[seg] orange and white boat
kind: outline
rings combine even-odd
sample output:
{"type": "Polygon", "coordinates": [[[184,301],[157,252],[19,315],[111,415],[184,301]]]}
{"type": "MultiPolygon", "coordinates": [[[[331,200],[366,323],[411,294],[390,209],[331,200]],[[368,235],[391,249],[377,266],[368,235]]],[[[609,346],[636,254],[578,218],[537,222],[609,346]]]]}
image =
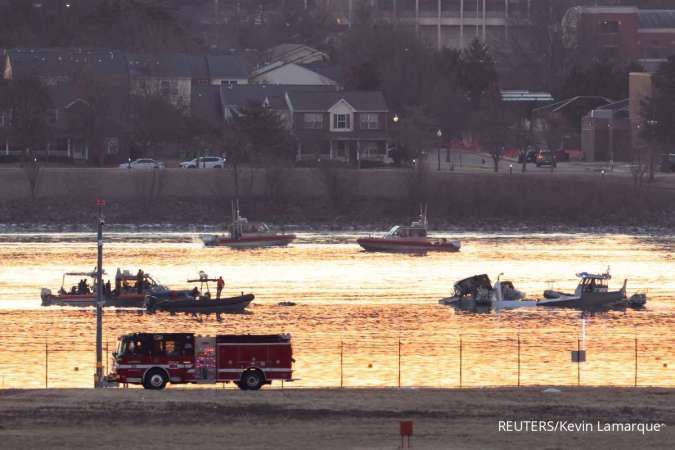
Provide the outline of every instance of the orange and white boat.
{"type": "Polygon", "coordinates": [[[200,237],[205,246],[209,247],[224,246],[235,248],[252,248],[282,246],[286,246],[296,238],[295,234],[278,233],[271,230],[267,224],[260,222],[250,222],[239,214],[238,202],[233,202],[233,220],[227,233],[219,235],[202,235],[200,237]]]}
{"type": "Polygon", "coordinates": [[[357,239],[357,243],[366,251],[379,252],[404,252],[411,253],[442,252],[456,252],[460,250],[462,244],[457,240],[450,240],[446,238],[432,238],[427,235],[427,224],[426,207],[421,208],[420,216],[412,220],[410,225],[406,226],[395,225],[382,237],[371,236],[357,239]]]}

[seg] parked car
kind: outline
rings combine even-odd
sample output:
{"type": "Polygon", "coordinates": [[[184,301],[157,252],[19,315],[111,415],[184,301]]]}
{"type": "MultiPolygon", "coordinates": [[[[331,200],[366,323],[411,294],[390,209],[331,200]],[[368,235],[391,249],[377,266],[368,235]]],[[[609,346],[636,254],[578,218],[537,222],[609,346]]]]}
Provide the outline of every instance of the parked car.
{"type": "Polygon", "coordinates": [[[204,157],[200,157],[189,161],[181,162],[180,165],[181,168],[223,168],[225,165],[225,159],[220,157],[214,156],[206,156],[204,157]]]}
{"type": "Polygon", "coordinates": [[[523,158],[525,158],[525,161],[529,163],[537,161],[536,160],[537,153],[536,150],[532,148],[529,148],[525,151],[520,153],[518,157],[518,163],[523,163],[523,158]]]}
{"type": "Polygon", "coordinates": [[[554,153],[549,150],[542,150],[537,154],[536,161],[536,166],[538,167],[545,166],[549,166],[556,167],[557,165],[556,159],[554,153]]]}
{"type": "Polygon", "coordinates": [[[165,168],[165,163],[152,159],[144,158],[142,159],[137,159],[129,162],[123,163],[119,165],[120,168],[135,169],[144,169],[165,168]]]}
{"type": "Polygon", "coordinates": [[[662,156],[661,167],[661,171],[666,172],[675,172],[675,153],[672,153],[668,154],[663,154],[662,156]]]}

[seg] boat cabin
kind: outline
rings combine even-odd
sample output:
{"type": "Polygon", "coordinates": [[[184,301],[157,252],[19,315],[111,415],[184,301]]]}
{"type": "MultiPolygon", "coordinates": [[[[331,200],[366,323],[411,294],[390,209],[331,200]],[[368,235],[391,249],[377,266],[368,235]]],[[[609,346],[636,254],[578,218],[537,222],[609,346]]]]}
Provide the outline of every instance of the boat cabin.
{"type": "Polygon", "coordinates": [[[271,231],[266,223],[258,222],[248,222],[247,218],[240,217],[234,222],[230,226],[230,231],[233,237],[239,237],[243,235],[262,234],[269,234],[271,231]]]}
{"type": "Polygon", "coordinates": [[[584,272],[577,274],[580,280],[576,290],[577,295],[584,293],[604,293],[608,292],[608,281],[611,277],[609,273],[601,274],[592,274],[584,272]]]}
{"type": "Polygon", "coordinates": [[[428,235],[425,227],[417,226],[398,226],[398,225],[391,228],[386,235],[386,237],[405,238],[424,238],[428,235]]]}

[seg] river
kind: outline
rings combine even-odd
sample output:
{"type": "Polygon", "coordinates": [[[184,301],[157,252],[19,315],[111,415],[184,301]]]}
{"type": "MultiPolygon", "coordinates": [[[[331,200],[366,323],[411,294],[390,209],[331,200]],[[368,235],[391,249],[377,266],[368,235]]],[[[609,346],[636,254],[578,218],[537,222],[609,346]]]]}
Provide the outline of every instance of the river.
{"type": "MultiPolygon", "coordinates": [[[[173,288],[188,287],[186,280],[202,270],[213,277],[224,275],[226,295],[252,292],[257,296],[248,313],[224,315],[222,322],[210,317],[150,315],[134,310],[105,310],[104,339],[111,353],[118,335],[138,331],[214,333],[292,333],[294,343],[296,378],[293,387],[334,386],[379,386],[436,387],[557,384],[675,386],[675,235],[579,233],[536,234],[514,233],[465,233],[445,234],[462,241],[462,252],[421,256],[364,253],[354,242],[357,233],[300,233],[297,241],[287,248],[244,251],[202,247],[194,233],[165,232],[147,233],[106,232],[104,267],[112,274],[118,266],[135,272],[139,267],[173,288]],[[574,290],[578,271],[602,272],[611,267],[610,288],[620,288],[624,278],[628,278],[628,292],[646,292],[649,299],[646,309],[597,313],[584,318],[575,310],[535,308],[483,314],[459,311],[438,304],[438,300],[449,295],[455,280],[478,273],[488,273],[493,280],[501,272],[521,290],[538,297],[546,289],[574,290]],[[571,363],[570,351],[585,347],[588,359],[583,364],[571,363]],[[283,300],[297,303],[291,307],[277,305],[283,300]]],[[[96,263],[95,237],[90,233],[0,233],[0,387],[84,387],[93,385],[95,328],[95,310],[40,306],[40,287],[58,290],[65,271],[91,271],[96,263]]]]}

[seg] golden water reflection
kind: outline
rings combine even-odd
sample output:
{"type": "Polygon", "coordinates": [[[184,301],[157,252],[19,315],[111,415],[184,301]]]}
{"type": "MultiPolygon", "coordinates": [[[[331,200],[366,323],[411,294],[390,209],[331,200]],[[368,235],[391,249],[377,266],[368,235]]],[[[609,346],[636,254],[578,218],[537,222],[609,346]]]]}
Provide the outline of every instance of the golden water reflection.
{"type": "MultiPolygon", "coordinates": [[[[363,253],[351,242],[352,235],[330,235],[317,240],[315,235],[301,235],[298,243],[287,248],[253,251],[202,248],[189,233],[166,233],[155,236],[138,234],[109,234],[105,250],[105,267],[112,272],[117,266],[136,270],[139,266],[172,287],[185,287],[185,280],[203,269],[213,276],[222,274],[231,293],[245,291],[257,294],[249,314],[194,319],[190,316],[148,315],[131,310],[106,310],[104,335],[111,352],[117,335],[139,331],[167,331],[208,333],[293,333],[295,348],[297,386],[462,386],[537,384],[634,385],[646,385],[675,386],[675,321],[673,317],[675,285],[674,237],[569,234],[551,235],[518,235],[464,234],[462,253],[415,256],[363,253]],[[602,271],[609,265],[615,278],[611,283],[618,288],[627,276],[629,291],[648,291],[649,301],[646,311],[614,311],[588,317],[584,342],[580,340],[580,312],[563,310],[519,310],[488,314],[460,312],[437,304],[438,299],[448,295],[455,279],[484,272],[495,278],[501,271],[520,288],[534,295],[550,287],[573,289],[577,270],[602,271]],[[581,345],[588,349],[587,361],[580,366],[570,362],[570,351],[581,345]],[[276,305],[284,299],[298,302],[293,308],[276,305]]],[[[55,235],[0,235],[0,387],[62,387],[91,386],[94,373],[94,309],[40,308],[39,287],[59,288],[64,271],[92,270],[96,250],[90,234],[59,234],[55,235]]]]}

